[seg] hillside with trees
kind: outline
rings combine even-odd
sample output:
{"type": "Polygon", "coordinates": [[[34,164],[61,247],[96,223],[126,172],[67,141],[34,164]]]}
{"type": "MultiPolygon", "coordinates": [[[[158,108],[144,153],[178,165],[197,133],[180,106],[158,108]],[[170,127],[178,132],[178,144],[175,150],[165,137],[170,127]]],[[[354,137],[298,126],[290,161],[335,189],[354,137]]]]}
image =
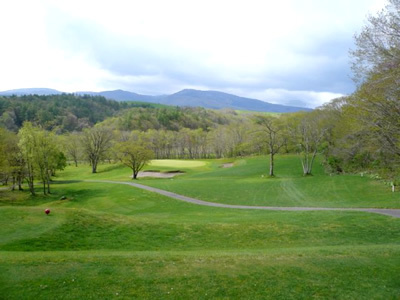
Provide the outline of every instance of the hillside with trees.
{"type": "Polygon", "coordinates": [[[152,104],[136,102],[118,102],[99,96],[90,96],[88,95],[80,96],[72,94],[61,94],[59,95],[38,95],[6,96],[0,96],[0,126],[12,131],[16,131],[21,128],[24,122],[28,121],[47,130],[56,130],[57,132],[80,131],[84,128],[90,127],[97,123],[102,121],[109,117],[113,116],[124,109],[135,107],[152,107],[152,104]]]}
{"type": "Polygon", "coordinates": [[[240,118],[233,110],[212,110],[199,107],[180,107],[138,102],[119,102],[107,99],[101,96],[92,96],[86,95],[82,96],[71,94],[61,94],[59,95],[31,95],[0,97],[0,127],[16,132],[27,121],[46,130],[54,130],[58,133],[81,131],[85,128],[89,128],[101,122],[119,130],[138,130],[145,131],[151,129],[160,129],[177,131],[183,128],[207,130],[218,125],[231,123],[231,119],[240,118]]]}
{"type": "MultiPolygon", "coordinates": [[[[97,92],[86,91],[82,92],[80,91],[73,93],[76,95],[86,95],[104,97],[109,100],[138,102],[172,106],[189,107],[201,107],[211,109],[231,109],[264,112],[273,112],[282,113],[302,111],[310,111],[310,108],[289,106],[285,105],[271,103],[255,99],[241,97],[231,94],[215,91],[205,91],[190,89],[185,89],[173,94],[153,96],[139,94],[122,90],[118,90],[97,92]]],[[[56,90],[40,88],[31,88],[29,89],[19,89],[0,92],[0,96],[23,95],[37,94],[40,95],[59,95],[64,93],[56,90]]]]}

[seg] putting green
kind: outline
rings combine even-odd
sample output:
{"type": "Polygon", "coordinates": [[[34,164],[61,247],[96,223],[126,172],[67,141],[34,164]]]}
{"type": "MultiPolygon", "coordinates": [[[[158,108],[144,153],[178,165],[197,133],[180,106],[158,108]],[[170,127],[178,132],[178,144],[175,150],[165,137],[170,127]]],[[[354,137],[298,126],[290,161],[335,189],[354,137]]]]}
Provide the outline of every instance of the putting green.
{"type": "Polygon", "coordinates": [[[206,165],[206,162],[200,161],[179,160],[162,159],[158,159],[160,160],[153,160],[148,164],[151,166],[165,167],[182,168],[191,168],[200,167],[206,165]]]}

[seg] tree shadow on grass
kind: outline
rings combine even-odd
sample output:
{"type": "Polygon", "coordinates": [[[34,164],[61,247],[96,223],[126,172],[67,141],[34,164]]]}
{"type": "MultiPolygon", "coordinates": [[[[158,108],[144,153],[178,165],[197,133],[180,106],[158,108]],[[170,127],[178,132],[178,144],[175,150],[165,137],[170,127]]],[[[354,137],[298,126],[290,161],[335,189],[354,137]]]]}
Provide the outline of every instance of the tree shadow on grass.
{"type": "Polygon", "coordinates": [[[55,185],[62,184],[68,184],[79,183],[83,181],[81,180],[63,180],[59,181],[52,181],[51,184],[57,184],[55,185]]]}
{"type": "Polygon", "coordinates": [[[101,170],[98,170],[97,173],[104,173],[115,170],[120,169],[127,168],[123,165],[119,164],[113,164],[115,165],[110,165],[101,170]]]}

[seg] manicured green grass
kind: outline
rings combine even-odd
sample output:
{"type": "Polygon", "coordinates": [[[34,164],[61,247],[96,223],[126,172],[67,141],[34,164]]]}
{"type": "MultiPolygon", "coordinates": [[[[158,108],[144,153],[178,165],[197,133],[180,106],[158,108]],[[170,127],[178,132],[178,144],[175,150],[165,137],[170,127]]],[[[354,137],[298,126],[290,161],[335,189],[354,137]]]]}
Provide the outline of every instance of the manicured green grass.
{"type": "MultiPolygon", "coordinates": [[[[46,251],[105,249],[142,251],[153,250],[191,250],[252,249],[300,247],[350,244],[355,245],[396,243],[400,234],[400,219],[372,214],[353,212],[287,212],[240,210],[206,207],[194,205],[123,185],[95,183],[58,184],[55,188],[53,197],[37,206],[0,206],[1,217],[0,230],[0,250],[46,251]],[[43,210],[48,207],[52,212],[48,217],[43,210]],[[67,196],[67,200],[56,200],[62,195],[67,196]]],[[[34,205],[36,200],[31,200],[34,205]]]]}
{"type": "Polygon", "coordinates": [[[214,252],[117,252],[113,251],[47,252],[2,253],[0,261],[0,293],[8,299],[205,299],[389,299],[398,299],[400,286],[399,265],[400,247],[336,247],[338,248],[282,249],[278,251],[214,252]]]}
{"type": "MultiPolygon", "coordinates": [[[[400,219],[371,213],[328,211],[297,212],[242,210],[208,207],[186,203],[125,185],[73,181],[67,182],[60,180],[108,179],[129,181],[129,169],[113,165],[101,165],[98,174],[90,174],[89,166],[71,167],[57,175],[58,182],[52,185],[53,195],[42,196],[38,186],[38,196],[32,197],[26,192],[0,192],[0,299],[162,299],[166,298],[179,299],[308,299],[312,298],[353,299],[398,299],[400,295],[400,219]],[[50,216],[44,214],[44,208],[51,208],[50,216]]],[[[266,169],[266,158],[256,158],[237,160],[234,167],[225,169],[220,167],[226,160],[206,161],[205,165],[193,168],[187,166],[185,175],[172,179],[140,179],[139,183],[172,187],[190,193],[189,186],[198,193],[201,188],[209,188],[199,196],[215,197],[218,184],[222,193],[229,193],[232,198],[248,183],[254,188],[273,182],[290,181],[305,193],[313,184],[307,186],[304,182],[325,183],[332,179],[331,189],[351,181],[347,188],[339,189],[337,193],[348,196],[359,189],[372,186],[385,192],[386,187],[371,179],[352,176],[326,176],[318,165],[313,177],[303,178],[296,167],[295,157],[289,156],[277,160],[277,179],[261,178],[266,169]]],[[[357,204],[356,200],[350,198],[342,202],[348,205],[357,204]]],[[[159,167],[164,170],[177,169],[173,166],[159,167]]]]}
{"type": "Polygon", "coordinates": [[[264,157],[237,160],[234,167],[194,173],[168,180],[169,179],[142,181],[145,184],[203,200],[231,204],[261,205],[270,206],[301,206],[324,207],[363,207],[400,208],[400,194],[391,192],[389,187],[376,180],[356,175],[336,175],[330,176],[324,172],[322,165],[317,161],[314,168],[313,176],[304,177],[301,172],[301,165],[297,156],[276,156],[276,177],[272,178],[267,176],[268,168],[268,159],[264,157]]]}
{"type": "MultiPolygon", "coordinates": [[[[188,163],[201,163],[205,161],[187,161],[186,167],[180,161],[175,165],[161,167],[164,161],[160,162],[157,168],[164,171],[179,169],[185,171],[185,175],[181,175],[172,179],[156,179],[148,178],[138,180],[141,183],[207,201],[240,205],[291,206],[332,207],[400,208],[400,192],[392,193],[391,188],[379,181],[358,175],[332,175],[326,174],[319,160],[315,163],[312,176],[303,177],[300,162],[298,157],[294,155],[276,156],[276,177],[272,178],[267,176],[268,168],[268,157],[258,157],[236,160],[233,168],[221,168],[221,164],[230,160],[211,160],[201,167],[190,167],[188,163]]],[[[68,180],[79,178],[86,179],[105,179],[130,181],[131,173],[129,169],[116,165],[102,165],[98,174],[91,174],[88,166],[67,169],[60,178],[68,180]]],[[[152,165],[147,169],[155,169],[152,165]]]]}
{"type": "Polygon", "coordinates": [[[176,160],[160,159],[158,160],[154,160],[150,161],[149,166],[150,167],[161,167],[182,168],[192,168],[201,167],[206,165],[206,161],[190,160],[176,160]]]}

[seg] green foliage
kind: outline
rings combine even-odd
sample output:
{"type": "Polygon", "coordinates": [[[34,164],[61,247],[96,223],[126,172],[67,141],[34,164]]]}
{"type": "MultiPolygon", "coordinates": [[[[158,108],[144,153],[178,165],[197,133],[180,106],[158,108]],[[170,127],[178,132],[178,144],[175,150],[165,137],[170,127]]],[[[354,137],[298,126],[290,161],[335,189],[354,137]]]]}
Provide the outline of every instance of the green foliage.
{"type": "Polygon", "coordinates": [[[4,129],[0,128],[0,180],[3,184],[7,185],[9,181],[12,181],[12,188],[14,191],[16,184],[20,190],[22,189],[21,185],[23,180],[25,176],[25,161],[21,150],[18,146],[18,139],[17,135],[4,129]]]}
{"type": "Polygon", "coordinates": [[[202,129],[206,131],[219,125],[228,124],[234,120],[240,118],[223,111],[219,111],[196,107],[154,107],[150,108],[133,108],[125,111],[119,115],[106,121],[106,125],[122,130],[128,131],[135,130],[146,131],[154,129],[159,130],[178,131],[184,128],[193,129],[202,129]]]}
{"type": "Polygon", "coordinates": [[[142,145],[137,142],[130,140],[126,141],[120,142],[114,146],[114,150],[116,153],[117,157],[121,162],[123,164],[132,169],[132,179],[136,179],[139,172],[154,156],[153,151],[149,149],[144,145],[142,145]]]}
{"type": "Polygon", "coordinates": [[[111,129],[103,126],[97,126],[89,129],[85,129],[81,137],[81,142],[84,154],[87,160],[90,164],[92,168],[92,173],[97,173],[97,166],[101,160],[105,159],[108,151],[112,146],[113,133],[111,129]]]}
{"type": "Polygon", "coordinates": [[[366,24],[362,29],[355,37],[356,49],[351,51],[352,65],[356,81],[362,83],[366,81],[369,76],[373,73],[383,75],[388,78],[393,76],[392,72],[397,73],[397,79],[400,59],[400,29],[399,25],[400,21],[400,0],[388,0],[385,8],[375,15],[369,15],[366,24]]]}
{"type": "Polygon", "coordinates": [[[26,175],[31,193],[34,194],[34,178],[42,180],[44,194],[50,193],[50,186],[51,176],[54,175],[56,170],[63,169],[66,165],[66,159],[63,153],[58,149],[58,145],[54,133],[43,130],[33,126],[30,122],[25,122],[18,134],[19,140],[18,146],[26,163],[27,177],[26,175]]]}
{"type": "Polygon", "coordinates": [[[341,164],[342,162],[340,158],[333,156],[328,156],[326,159],[325,163],[327,164],[327,168],[329,173],[341,173],[342,171],[341,164]]]}
{"type": "Polygon", "coordinates": [[[84,157],[83,148],[83,146],[81,140],[82,138],[80,134],[76,132],[72,132],[58,137],[59,141],[61,144],[64,152],[68,159],[73,161],[74,162],[76,167],[78,166],[78,162],[84,157]]]}
{"type": "Polygon", "coordinates": [[[389,0],[387,6],[380,12],[374,16],[369,16],[366,24],[360,33],[355,36],[356,49],[351,52],[355,80],[359,83],[357,91],[348,97],[341,99],[326,109],[336,116],[337,121],[333,130],[333,141],[328,149],[329,154],[338,158],[344,170],[353,172],[358,171],[377,173],[389,180],[393,180],[399,175],[400,159],[400,107],[398,83],[400,78],[399,64],[400,60],[400,29],[398,25],[400,18],[400,2],[396,0],[389,0]]]}
{"type": "Polygon", "coordinates": [[[361,171],[370,171],[376,173],[383,173],[390,178],[397,177],[400,164],[400,122],[400,106],[398,89],[396,83],[388,81],[388,77],[383,78],[382,76],[374,75],[367,81],[362,84],[354,94],[346,98],[341,99],[339,107],[326,107],[325,109],[336,115],[337,120],[332,130],[332,139],[327,148],[327,156],[333,155],[341,161],[341,168],[346,171],[350,172],[361,171]]]}

